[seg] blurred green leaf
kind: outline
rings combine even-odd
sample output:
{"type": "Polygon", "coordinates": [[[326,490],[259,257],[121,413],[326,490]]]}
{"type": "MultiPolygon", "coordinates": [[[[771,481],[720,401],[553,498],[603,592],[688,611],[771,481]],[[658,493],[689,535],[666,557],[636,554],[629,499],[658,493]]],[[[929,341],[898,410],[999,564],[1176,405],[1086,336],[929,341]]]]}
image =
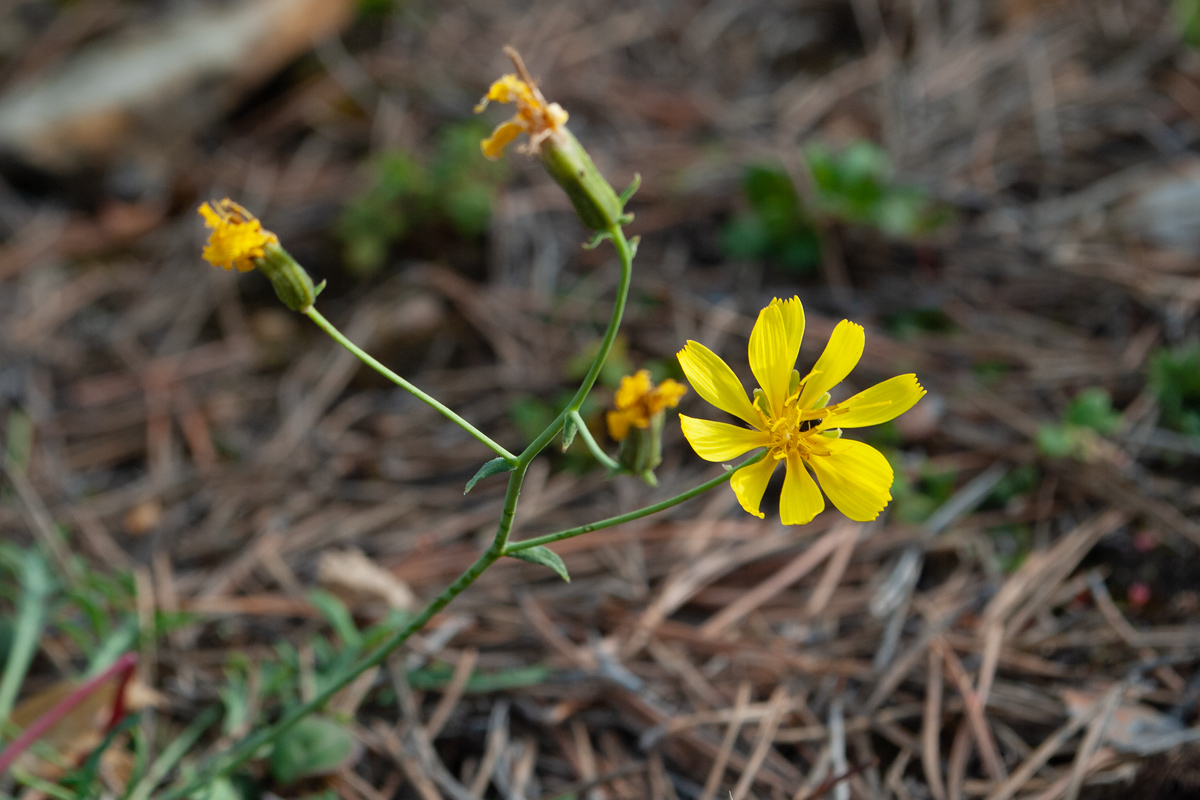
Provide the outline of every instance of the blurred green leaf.
{"type": "Polygon", "coordinates": [[[392,246],[412,235],[445,225],[464,238],[477,238],[487,231],[497,188],[508,174],[504,162],[490,162],[482,156],[478,142],[488,134],[487,127],[473,121],[447,126],[439,131],[433,157],[425,159],[410,151],[397,149],[379,153],[366,166],[371,179],[368,188],[347,203],[337,224],[337,232],[342,241],[347,268],[356,275],[370,275],[382,267],[392,246]]]}
{"type": "Polygon", "coordinates": [[[1174,6],[1175,18],[1180,27],[1182,36],[1185,42],[1192,47],[1200,47],[1200,0],[1176,0],[1174,6]]]}
{"type": "Polygon", "coordinates": [[[1121,427],[1122,421],[1121,415],[1112,408],[1111,397],[1105,389],[1098,387],[1091,387],[1080,392],[1070,403],[1065,420],[1068,424],[1090,428],[1102,434],[1113,434],[1121,427]]]}
{"type": "MultiPolygon", "coordinates": [[[[546,682],[553,674],[549,668],[541,665],[532,665],[487,673],[475,672],[470,676],[465,687],[467,693],[475,694],[509,690],[539,685],[546,682]]],[[[423,691],[443,689],[449,684],[453,674],[453,667],[442,662],[436,662],[422,669],[407,673],[409,682],[413,689],[423,691]]]]}
{"type": "Polygon", "coordinates": [[[1159,350],[1149,361],[1149,384],[1157,397],[1165,426],[1182,433],[1200,437],[1200,341],[1174,348],[1159,350]]]}
{"type": "Polygon", "coordinates": [[[312,715],[302,719],[286,732],[275,742],[270,761],[271,774],[280,784],[289,785],[305,777],[336,772],[355,752],[355,740],[345,727],[325,716],[312,715]]]}

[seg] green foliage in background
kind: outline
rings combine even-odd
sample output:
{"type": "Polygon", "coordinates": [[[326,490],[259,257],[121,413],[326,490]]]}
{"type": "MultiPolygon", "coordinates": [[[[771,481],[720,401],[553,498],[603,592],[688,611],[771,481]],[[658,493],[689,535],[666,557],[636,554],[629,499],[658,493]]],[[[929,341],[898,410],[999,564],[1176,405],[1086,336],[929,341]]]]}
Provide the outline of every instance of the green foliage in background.
{"type": "Polygon", "coordinates": [[[723,244],[727,255],[732,258],[768,260],[795,272],[811,271],[820,262],[820,241],[815,220],[823,220],[873,228],[890,237],[915,238],[934,230],[949,220],[948,210],[933,201],[923,189],[894,183],[890,161],[885,151],[870,142],[861,139],[836,152],[819,143],[808,146],[802,151],[813,181],[815,208],[806,208],[789,175],[777,166],[751,165],[743,174],[742,189],[750,209],[730,219],[723,232],[723,244]]]}
{"type": "Polygon", "coordinates": [[[1200,0],[1176,0],[1174,7],[1175,16],[1181,30],[1182,37],[1187,44],[1193,47],[1200,47],[1200,0]]]}
{"type": "Polygon", "coordinates": [[[507,175],[506,163],[485,160],[479,149],[479,140],[488,133],[487,128],[472,122],[447,126],[439,132],[434,155],[427,160],[408,150],[391,150],[380,153],[368,164],[372,182],[365,191],[348,202],[338,222],[337,233],[343,243],[346,266],[355,274],[366,276],[374,273],[385,264],[390,246],[430,226],[447,227],[460,237],[469,239],[481,236],[488,228],[497,188],[507,175]]]}
{"type": "Polygon", "coordinates": [[[892,518],[903,524],[917,524],[925,521],[939,507],[949,500],[953,494],[957,480],[957,472],[946,470],[941,471],[930,468],[927,462],[922,463],[916,471],[915,478],[910,476],[911,471],[906,469],[893,458],[893,466],[895,477],[891,491],[893,498],[892,518]]]}
{"type": "Polygon", "coordinates": [[[750,166],[743,175],[742,189],[750,208],[729,221],[723,232],[723,244],[727,257],[754,260],[763,259],[795,272],[809,271],[820,262],[819,238],[811,217],[807,213],[789,176],[780,169],[766,166],[750,166]]]}
{"type": "Polygon", "coordinates": [[[1092,387],[1082,391],[1071,401],[1061,423],[1051,423],[1040,425],[1036,435],[1036,444],[1043,455],[1059,458],[1069,456],[1086,461],[1099,436],[1112,434],[1120,429],[1122,422],[1121,415],[1113,409],[1109,393],[1101,387],[1092,387]]]}
{"type": "Polygon", "coordinates": [[[1200,341],[1176,348],[1159,350],[1150,360],[1149,377],[1150,386],[1156,395],[1160,406],[1163,424],[1169,428],[1188,435],[1200,436],[1200,341]]]}

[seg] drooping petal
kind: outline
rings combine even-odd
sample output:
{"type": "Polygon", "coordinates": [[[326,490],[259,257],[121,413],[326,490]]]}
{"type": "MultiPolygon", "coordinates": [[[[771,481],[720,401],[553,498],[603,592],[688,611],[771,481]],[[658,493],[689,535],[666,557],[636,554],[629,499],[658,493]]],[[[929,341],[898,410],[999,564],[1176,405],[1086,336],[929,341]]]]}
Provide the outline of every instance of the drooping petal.
{"type": "Polygon", "coordinates": [[[803,310],[800,310],[800,336],[795,335],[789,327],[789,322],[794,325],[794,309],[788,308],[785,314],[785,305],[800,307],[798,297],[786,302],[774,298],[769,305],[761,311],[752,331],[749,342],[749,361],[752,371],[767,397],[773,413],[776,417],[782,416],[792,372],[795,366],[803,330],[803,310]]]}
{"type": "Polygon", "coordinates": [[[730,367],[714,353],[702,344],[689,340],[685,348],[677,354],[681,367],[696,392],[709,403],[724,411],[740,418],[756,428],[762,425],[761,419],[748,398],[744,388],[730,367]]]}
{"type": "Polygon", "coordinates": [[[764,432],[719,422],[693,418],[680,414],[681,426],[686,439],[700,457],[711,462],[722,462],[736,458],[754,448],[767,446],[770,441],[769,435],[764,432]]]}
{"type": "Polygon", "coordinates": [[[891,499],[890,490],[894,477],[893,470],[884,456],[876,449],[862,442],[844,439],[830,439],[827,444],[830,455],[813,455],[808,460],[823,490],[837,508],[850,519],[863,522],[874,520],[891,499]]]}
{"type": "Polygon", "coordinates": [[[875,425],[891,420],[913,407],[926,393],[914,374],[906,374],[889,379],[853,396],[837,405],[823,422],[822,427],[854,428],[875,425]]]}
{"type": "Polygon", "coordinates": [[[514,139],[528,128],[517,116],[496,127],[491,136],[481,141],[481,149],[486,158],[496,161],[502,157],[505,149],[514,139]]]}
{"type": "Polygon", "coordinates": [[[780,505],[781,522],[786,525],[806,524],[824,509],[824,500],[816,483],[805,468],[803,459],[798,454],[791,454],[787,459],[785,480],[781,494],[780,505]]]}
{"type": "Polygon", "coordinates": [[[768,453],[762,460],[736,471],[730,480],[730,484],[742,508],[749,513],[762,519],[765,515],[760,510],[761,501],[771,476],[778,462],[768,453]]]}
{"type": "Polygon", "coordinates": [[[844,319],[836,326],[824,351],[805,380],[805,384],[799,400],[799,408],[808,410],[820,397],[845,378],[853,369],[861,358],[865,343],[865,333],[863,327],[844,319]]]}

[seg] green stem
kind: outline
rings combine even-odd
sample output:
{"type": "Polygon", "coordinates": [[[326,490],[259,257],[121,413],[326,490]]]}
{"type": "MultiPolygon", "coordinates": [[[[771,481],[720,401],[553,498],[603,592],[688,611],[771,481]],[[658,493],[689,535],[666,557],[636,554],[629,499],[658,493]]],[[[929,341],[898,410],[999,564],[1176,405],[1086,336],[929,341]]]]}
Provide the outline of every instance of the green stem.
{"type": "Polygon", "coordinates": [[[619,226],[614,226],[607,231],[618,254],[621,270],[617,294],[608,328],[595,357],[581,385],[568,405],[552,424],[537,437],[521,454],[520,459],[528,463],[561,431],[569,415],[579,409],[597,380],[615,340],[623,317],[632,277],[633,248],[619,226]]]}
{"type": "MultiPolygon", "coordinates": [[[[508,542],[524,477],[529,464],[562,428],[569,414],[577,412],[596,381],[615,340],[624,312],[632,275],[633,248],[618,226],[609,231],[620,258],[621,272],[616,301],[607,331],[594,360],[580,387],[566,409],[518,457],[510,453],[449,409],[390,370],[350,341],[311,306],[302,311],[336,341],[369,366],[439,411],[515,467],[510,475],[503,509],[494,540],[469,568],[407,624],[382,643],[367,657],[350,668],[316,696],[287,713],[278,722],[247,737],[203,768],[190,780],[161,794],[159,800],[177,800],[228,774],[254,756],[258,750],[284,733],[309,714],[318,710],[338,692],[367,670],[382,663],[393,651],[408,640],[509,550],[508,542]]],[[[728,479],[729,474],[659,506],[665,509],[728,479]]],[[[589,528],[607,527],[618,522],[603,521],[589,528]]],[[[517,549],[525,549],[534,544],[524,541],[517,549]]],[[[624,515],[635,520],[640,515],[624,515]]]]}
{"type": "Polygon", "coordinates": [[[581,416],[577,410],[572,410],[569,416],[576,426],[579,434],[594,457],[605,467],[616,472],[623,472],[622,466],[603,451],[593,437],[581,416]]]}
{"type": "Polygon", "coordinates": [[[727,470],[723,474],[678,495],[650,506],[627,513],[556,533],[521,541],[508,545],[503,552],[506,556],[515,552],[560,541],[597,530],[611,527],[647,516],[672,507],[706,492],[730,480],[735,472],[761,460],[767,453],[764,451],[727,470]]]}
{"type": "Polygon", "coordinates": [[[377,372],[412,394],[458,425],[483,444],[511,464],[517,464],[517,457],[468,422],[452,410],[391,370],[353,343],[317,311],[314,307],[310,306],[302,312],[339,344],[377,372]]]}

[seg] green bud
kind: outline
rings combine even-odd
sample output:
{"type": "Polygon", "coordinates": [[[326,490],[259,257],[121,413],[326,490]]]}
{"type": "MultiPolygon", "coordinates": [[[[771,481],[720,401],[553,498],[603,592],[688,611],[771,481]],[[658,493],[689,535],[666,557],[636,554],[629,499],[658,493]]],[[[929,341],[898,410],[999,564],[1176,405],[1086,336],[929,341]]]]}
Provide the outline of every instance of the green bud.
{"type": "Polygon", "coordinates": [[[547,171],[568,195],[582,223],[591,230],[602,231],[625,224],[629,220],[624,214],[622,203],[609,183],[602,177],[587,153],[569,130],[563,127],[540,144],[541,159],[547,171]]]}
{"type": "Polygon", "coordinates": [[[652,470],[661,463],[662,457],[661,439],[665,417],[665,411],[659,411],[651,416],[649,424],[646,428],[630,427],[628,434],[620,443],[617,459],[621,466],[631,473],[639,476],[651,486],[657,486],[657,479],[652,470]]]}
{"type": "Polygon", "coordinates": [[[311,279],[305,270],[277,243],[268,243],[264,248],[263,256],[255,260],[255,266],[270,280],[279,299],[292,311],[303,311],[312,305],[315,300],[317,292],[311,279]]]}

